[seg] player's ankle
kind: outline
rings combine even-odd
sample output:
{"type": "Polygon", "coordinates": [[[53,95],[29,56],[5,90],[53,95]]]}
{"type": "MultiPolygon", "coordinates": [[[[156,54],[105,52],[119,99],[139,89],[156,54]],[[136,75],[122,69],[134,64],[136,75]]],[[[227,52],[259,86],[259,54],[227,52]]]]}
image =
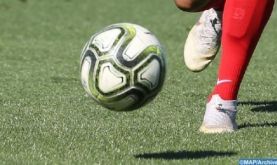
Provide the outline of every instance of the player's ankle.
{"type": "Polygon", "coordinates": [[[211,93],[208,97],[207,102],[209,102],[211,100],[212,96],[217,95],[222,99],[227,101],[228,100],[237,100],[237,95],[233,93],[226,93],[215,92],[211,93]]]}

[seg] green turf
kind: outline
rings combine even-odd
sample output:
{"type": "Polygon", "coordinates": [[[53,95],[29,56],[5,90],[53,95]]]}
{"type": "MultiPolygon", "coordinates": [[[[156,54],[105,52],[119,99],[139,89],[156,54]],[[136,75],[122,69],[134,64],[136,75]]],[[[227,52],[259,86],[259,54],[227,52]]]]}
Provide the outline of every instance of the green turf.
{"type": "Polygon", "coordinates": [[[100,0],[20,0],[0,0],[0,154],[0,164],[131,164],[237,164],[239,158],[277,157],[277,119],[277,78],[276,71],[277,51],[276,42],[277,28],[277,14],[275,10],[255,53],[243,82],[239,97],[241,103],[239,107],[238,122],[240,128],[238,132],[232,134],[216,135],[203,135],[197,131],[201,123],[204,112],[205,100],[216,80],[216,75],[219,58],[217,58],[208,69],[201,73],[197,74],[189,72],[183,64],[182,51],[183,43],[188,31],[197,19],[198,14],[185,14],[176,9],[172,1],[152,0],[112,0],[108,1],[100,0]],[[137,111],[125,113],[118,113],[106,110],[87,97],[79,81],[79,56],[81,49],[91,34],[110,24],[118,22],[130,22],[142,25],[154,32],[167,48],[168,52],[168,69],[166,81],[163,90],[153,102],[137,111]]]}

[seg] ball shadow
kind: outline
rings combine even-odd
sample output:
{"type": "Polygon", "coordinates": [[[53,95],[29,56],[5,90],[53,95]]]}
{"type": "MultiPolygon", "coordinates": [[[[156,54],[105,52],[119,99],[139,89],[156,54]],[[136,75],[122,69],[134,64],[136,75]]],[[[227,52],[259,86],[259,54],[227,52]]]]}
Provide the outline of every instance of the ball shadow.
{"type": "Polygon", "coordinates": [[[142,159],[160,159],[169,160],[186,159],[201,159],[209,157],[227,157],[237,155],[237,153],[236,152],[226,151],[228,152],[218,151],[187,151],[183,150],[185,151],[169,151],[153,153],[146,153],[135,155],[134,156],[135,158],[142,159]]]}

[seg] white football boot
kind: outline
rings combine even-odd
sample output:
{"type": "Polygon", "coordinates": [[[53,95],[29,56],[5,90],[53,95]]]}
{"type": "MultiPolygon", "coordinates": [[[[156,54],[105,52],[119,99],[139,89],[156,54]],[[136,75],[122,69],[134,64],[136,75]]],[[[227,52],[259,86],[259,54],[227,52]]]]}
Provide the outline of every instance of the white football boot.
{"type": "Polygon", "coordinates": [[[189,70],[196,72],[198,72],[204,70],[211,62],[215,57],[220,47],[221,41],[221,35],[222,23],[221,25],[222,12],[219,12],[211,8],[212,9],[206,10],[204,11],[201,16],[198,22],[193,26],[188,35],[184,48],[184,59],[185,63],[189,70]]]}
{"type": "Polygon", "coordinates": [[[236,119],[237,107],[237,101],[235,100],[228,100],[228,101],[221,99],[219,95],[213,95],[211,99],[206,105],[206,109],[203,122],[200,128],[200,132],[207,133],[219,133],[232,132],[236,130],[237,129],[237,125],[235,119],[236,119]]]}

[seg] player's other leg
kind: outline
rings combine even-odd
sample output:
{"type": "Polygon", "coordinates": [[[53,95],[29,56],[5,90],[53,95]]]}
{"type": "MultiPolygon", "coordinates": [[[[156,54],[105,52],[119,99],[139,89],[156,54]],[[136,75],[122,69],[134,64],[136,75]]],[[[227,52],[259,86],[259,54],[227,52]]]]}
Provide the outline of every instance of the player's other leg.
{"type": "Polygon", "coordinates": [[[192,28],[189,33],[185,43],[184,50],[184,59],[185,63],[189,70],[196,72],[202,71],[204,69],[209,65],[214,58],[220,47],[221,33],[221,20],[222,12],[225,0],[204,0],[206,1],[200,0],[175,0],[176,5],[181,9],[189,12],[200,11],[205,10],[196,24],[192,28]]]}
{"type": "Polygon", "coordinates": [[[206,10],[204,11],[201,16],[197,23],[193,26],[189,33],[185,43],[184,50],[184,60],[186,65],[188,69],[194,72],[198,72],[204,70],[212,61],[215,57],[220,47],[221,35],[221,12],[214,10],[216,9],[210,8],[212,9],[206,10]]]}
{"type": "Polygon", "coordinates": [[[226,2],[223,15],[223,22],[224,20],[222,35],[222,53],[219,67],[218,80],[211,95],[210,100],[206,107],[206,111],[204,116],[204,120],[200,129],[201,132],[208,133],[215,133],[232,132],[238,128],[235,120],[237,110],[236,106],[237,102],[237,96],[240,85],[248,64],[256,46],[264,28],[271,14],[274,4],[274,0],[232,0],[226,2]]]}
{"type": "Polygon", "coordinates": [[[175,3],[178,8],[184,11],[189,12],[196,12],[201,11],[213,0],[175,0],[175,3]]]}

